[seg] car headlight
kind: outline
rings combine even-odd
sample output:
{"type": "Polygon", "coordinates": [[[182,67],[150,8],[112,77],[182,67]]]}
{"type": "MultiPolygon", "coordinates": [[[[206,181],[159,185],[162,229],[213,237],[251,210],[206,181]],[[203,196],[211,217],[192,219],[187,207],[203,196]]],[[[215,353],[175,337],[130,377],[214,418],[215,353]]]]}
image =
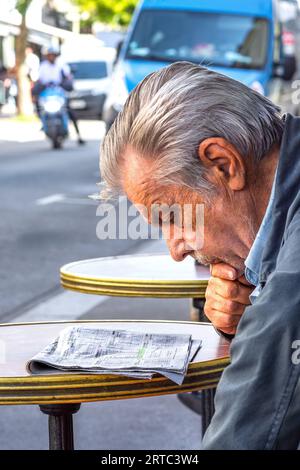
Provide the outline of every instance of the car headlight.
{"type": "Polygon", "coordinates": [[[120,69],[116,69],[112,77],[111,86],[108,97],[108,104],[114,107],[116,111],[121,111],[124,105],[129,94],[128,90],[125,83],[125,77],[123,73],[122,73],[120,69]]]}
{"type": "Polygon", "coordinates": [[[250,88],[259,93],[263,95],[263,96],[265,95],[265,91],[263,86],[259,81],[255,81],[251,84],[250,88]]]}

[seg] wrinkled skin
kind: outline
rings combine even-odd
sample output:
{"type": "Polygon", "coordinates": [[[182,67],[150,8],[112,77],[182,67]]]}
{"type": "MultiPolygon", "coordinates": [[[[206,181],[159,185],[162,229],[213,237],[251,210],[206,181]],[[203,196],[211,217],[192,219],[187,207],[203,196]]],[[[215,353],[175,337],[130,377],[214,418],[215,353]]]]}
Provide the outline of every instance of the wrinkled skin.
{"type": "Polygon", "coordinates": [[[182,234],[178,238],[175,225],[170,219],[161,221],[162,232],[168,246],[170,253],[174,260],[181,261],[187,256],[192,256],[202,264],[211,266],[211,276],[206,293],[205,312],[215,327],[229,334],[234,334],[242,314],[249,303],[249,296],[254,287],[247,282],[244,276],[244,262],[248,254],[265,213],[271,190],[280,150],[276,147],[257,164],[247,162],[231,144],[223,138],[208,138],[200,144],[198,149],[199,161],[205,168],[208,180],[214,188],[208,202],[207,196],[195,190],[173,184],[159,186],[153,178],[155,171],[155,164],[150,160],[146,160],[139,155],[129,146],[123,156],[122,170],[124,190],[128,197],[138,208],[151,224],[151,208],[153,204],[179,204],[182,208],[186,204],[193,204],[192,220],[182,219],[182,234]],[[204,204],[204,240],[197,238],[196,215],[197,204],[204,204]],[[146,209],[140,210],[142,204],[146,209]]]}

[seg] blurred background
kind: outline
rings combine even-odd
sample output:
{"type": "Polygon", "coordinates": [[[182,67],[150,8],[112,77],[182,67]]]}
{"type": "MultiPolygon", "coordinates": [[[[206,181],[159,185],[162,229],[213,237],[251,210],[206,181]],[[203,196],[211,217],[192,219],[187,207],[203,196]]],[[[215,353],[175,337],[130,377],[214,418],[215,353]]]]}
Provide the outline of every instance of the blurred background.
{"type": "MultiPolygon", "coordinates": [[[[99,240],[96,235],[98,203],[87,197],[97,191],[96,183],[101,181],[98,166],[99,143],[122,108],[130,91],[149,73],[178,60],[187,60],[204,65],[239,80],[278,103],[283,110],[299,114],[299,104],[294,96],[297,89],[300,31],[299,0],[147,0],[140,2],[131,0],[1,0],[0,16],[0,322],[97,318],[189,319],[189,300],[133,299],[128,300],[64,292],[59,283],[59,269],[63,264],[81,259],[124,254],[167,252],[162,240],[99,240]]],[[[175,396],[110,403],[88,404],[76,417],[76,448],[122,449],[199,449],[201,430],[200,418],[180,403],[175,396]]],[[[34,407],[0,407],[0,449],[47,448],[47,437],[45,431],[46,418],[34,407]]]]}

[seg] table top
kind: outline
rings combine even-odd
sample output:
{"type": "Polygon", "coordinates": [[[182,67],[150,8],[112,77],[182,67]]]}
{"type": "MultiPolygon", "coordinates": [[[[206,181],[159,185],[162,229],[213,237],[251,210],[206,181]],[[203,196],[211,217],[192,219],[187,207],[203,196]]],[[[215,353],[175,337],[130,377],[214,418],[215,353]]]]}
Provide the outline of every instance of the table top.
{"type": "Polygon", "coordinates": [[[217,334],[212,325],[205,323],[169,321],[102,320],[100,321],[81,321],[65,322],[5,324],[0,325],[0,404],[41,404],[74,403],[135,398],[178,393],[209,388],[217,385],[222,372],[229,362],[229,342],[217,334]],[[104,328],[115,328],[146,332],[191,334],[194,339],[202,339],[202,346],[190,365],[183,384],[179,386],[157,373],[151,380],[129,378],[125,376],[70,373],[59,371],[42,375],[32,374],[27,370],[26,365],[31,358],[57,337],[61,330],[73,324],[82,324],[104,328]]]}
{"type": "Polygon", "coordinates": [[[209,268],[200,265],[196,265],[194,259],[188,257],[182,262],[175,262],[169,255],[155,254],[135,255],[108,257],[84,260],[71,263],[64,266],[60,269],[61,283],[65,288],[85,293],[98,294],[102,295],[134,297],[133,296],[170,298],[175,297],[191,297],[204,298],[205,292],[210,275],[209,268]]]}

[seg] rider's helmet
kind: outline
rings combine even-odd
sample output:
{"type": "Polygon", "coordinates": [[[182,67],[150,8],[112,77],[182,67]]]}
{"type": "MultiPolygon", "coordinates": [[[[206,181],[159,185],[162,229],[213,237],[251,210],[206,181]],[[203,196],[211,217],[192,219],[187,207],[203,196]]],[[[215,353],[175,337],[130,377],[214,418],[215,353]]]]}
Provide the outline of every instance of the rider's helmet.
{"type": "Polygon", "coordinates": [[[44,56],[52,55],[57,56],[61,55],[60,54],[60,51],[58,47],[52,45],[50,46],[44,46],[41,51],[44,56]]]}

